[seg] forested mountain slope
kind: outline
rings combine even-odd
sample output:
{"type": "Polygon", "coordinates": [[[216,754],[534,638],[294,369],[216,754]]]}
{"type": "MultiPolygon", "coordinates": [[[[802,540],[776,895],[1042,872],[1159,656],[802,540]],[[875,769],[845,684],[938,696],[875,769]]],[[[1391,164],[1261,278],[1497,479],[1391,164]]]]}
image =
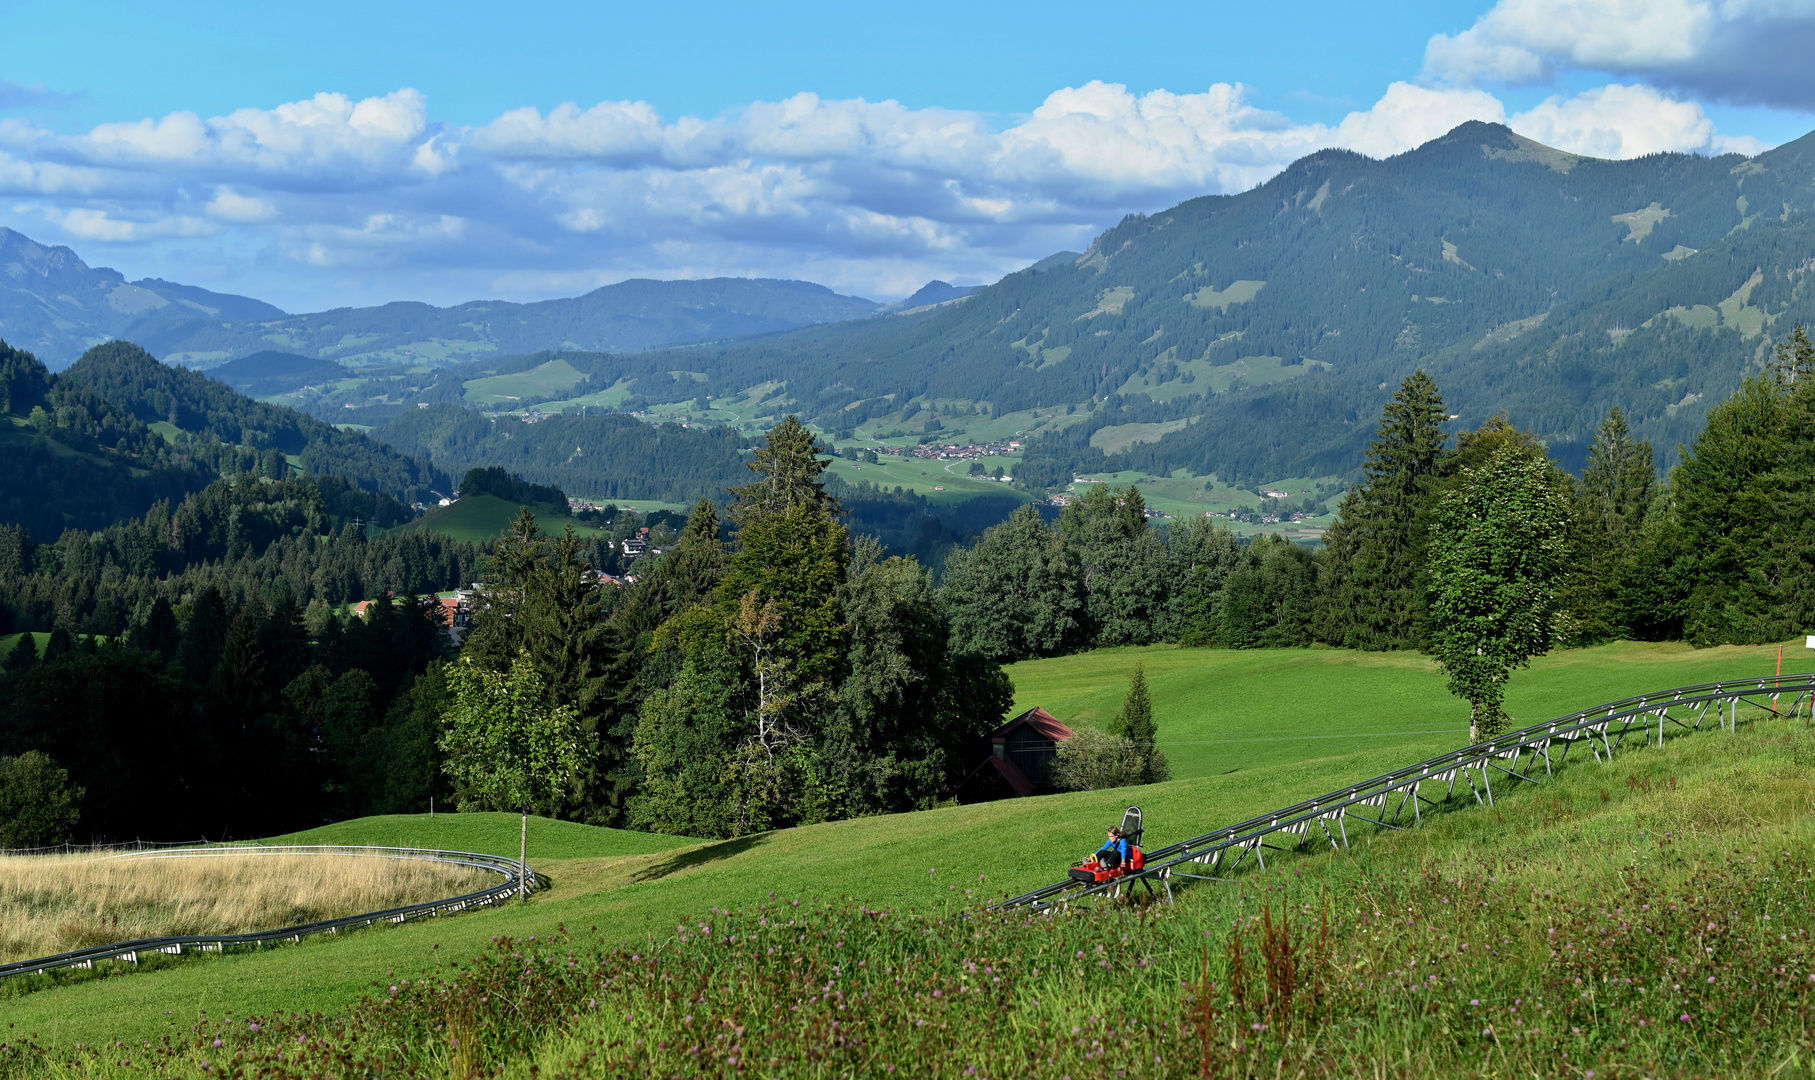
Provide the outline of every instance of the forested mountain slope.
{"type": "Polygon", "coordinates": [[[1390,388],[1418,365],[1436,370],[1452,405],[1469,421],[1507,406],[1571,458],[1611,400],[1626,403],[1640,433],[1667,444],[1699,422],[1704,398],[1718,397],[1756,355],[1765,327],[1785,329],[1802,317],[1800,283],[1815,195],[1815,144],[1808,137],[1752,159],[1667,154],[1620,162],[1581,158],[1539,145],[1495,124],[1469,123],[1415,150],[1381,162],[1338,149],[1313,154],[1246,194],[1200,198],[1148,217],[1132,216],[1104,234],[1080,260],[1015,274],[958,302],[916,315],[813,328],[746,342],[611,359],[586,391],[635,377],[632,392],[650,402],[725,395],[768,381],[785,381],[795,407],[828,428],[848,428],[882,415],[912,416],[923,406],[993,414],[1068,403],[1094,411],[1066,437],[1078,449],[1097,427],[1134,420],[1195,419],[1188,427],[1131,450],[1141,469],[1189,468],[1243,479],[1349,471],[1390,388]],[[1738,291],[1757,269],[1762,275],[1752,294],[1738,291]]]}
{"type": "Polygon", "coordinates": [[[574,496],[602,499],[638,498],[687,503],[705,496],[723,500],[727,488],[749,481],[740,452],[746,440],[729,427],[683,427],[677,424],[649,425],[623,414],[553,417],[526,424],[512,416],[488,418],[457,405],[442,403],[423,409],[409,409],[371,434],[403,452],[430,457],[455,476],[477,467],[500,467],[540,483],[556,485],[574,496]]]}
{"type": "Polygon", "coordinates": [[[0,227],[0,337],[45,359],[55,367],[65,366],[89,347],[113,337],[126,336],[136,328],[168,320],[266,320],[286,317],[282,310],[264,302],[155,279],[127,282],[122,274],[106,267],[88,267],[70,248],[44,246],[8,228],[0,227]]]}
{"type": "MultiPolygon", "coordinates": [[[[53,375],[33,355],[0,343],[0,513],[0,522],[23,525],[39,538],[52,539],[69,527],[94,530],[143,513],[159,500],[178,502],[222,476],[250,473],[276,479],[301,473],[339,477],[356,489],[384,496],[395,517],[408,504],[450,487],[449,478],[425,458],[408,457],[379,442],[290,410],[253,401],[199,373],[166,366],[135,345],[116,341],[91,349],[70,369],[53,375]]],[[[377,506],[364,508],[367,519],[376,517],[377,506]]]]}

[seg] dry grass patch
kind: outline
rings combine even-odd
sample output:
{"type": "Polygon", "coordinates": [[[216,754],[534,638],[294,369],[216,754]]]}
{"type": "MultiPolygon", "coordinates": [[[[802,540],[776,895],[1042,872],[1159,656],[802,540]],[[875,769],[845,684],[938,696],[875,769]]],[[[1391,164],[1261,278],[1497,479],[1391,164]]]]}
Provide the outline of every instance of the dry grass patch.
{"type": "Polygon", "coordinates": [[[491,872],[439,863],[346,854],[318,855],[268,853],[201,857],[132,858],[81,856],[0,857],[0,961],[18,960],[119,941],[167,935],[252,932],[434,900],[478,890],[498,880],[491,872]]]}

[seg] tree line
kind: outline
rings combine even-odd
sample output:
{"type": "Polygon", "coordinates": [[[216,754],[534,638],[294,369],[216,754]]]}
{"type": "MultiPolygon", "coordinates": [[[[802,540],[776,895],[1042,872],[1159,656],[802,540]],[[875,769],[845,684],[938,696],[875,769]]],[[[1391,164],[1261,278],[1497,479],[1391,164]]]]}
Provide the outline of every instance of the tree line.
{"type": "MultiPolygon", "coordinates": [[[[1510,673],[1544,651],[1621,638],[1683,638],[1699,645],[1780,640],[1815,617],[1815,542],[1806,541],[1815,499],[1815,346],[1799,328],[1710,420],[1667,478],[1617,407],[1603,418],[1579,478],[1561,468],[1538,438],[1501,416],[1457,433],[1435,381],[1420,370],[1405,380],[1381,416],[1363,468],[1322,548],[1240,536],[1202,519],[1155,527],[1136,488],[1097,487],[1050,522],[1028,506],[949,554],[942,586],[922,564],[848,532],[815,437],[793,416],[771,431],[725,509],[701,499],[666,556],[636,562],[634,584],[600,588],[586,540],[542,532],[528,507],[488,553],[432,538],[334,529],[300,485],[246,477],[133,527],[35,545],[17,531],[0,535],[0,585],[13,597],[51,593],[69,575],[120,601],[110,630],[74,621],[81,599],[28,608],[55,628],[49,648],[21,647],[0,677],[0,751],[17,763],[34,750],[83,790],[81,829],[115,837],[211,825],[243,835],[447,798],[466,808],[531,809],[597,824],[718,837],[863,814],[929,807],[954,796],[980,736],[1002,721],[1013,698],[1002,664],[1100,646],[1164,642],[1246,649],[1325,644],[1363,650],[1421,649],[1437,658],[1482,736],[1504,724],[1501,696],[1510,673]],[[504,784],[474,761],[509,756],[500,717],[536,717],[547,737],[537,785],[504,784]],[[417,596],[444,582],[484,580],[479,609],[458,655],[417,596]],[[360,619],[337,608],[357,593],[380,600],[360,619]],[[208,769],[263,762],[224,785],[208,769]],[[178,794],[135,812],[166,779],[178,794]]],[[[1075,787],[1163,777],[1144,682],[1137,677],[1109,748],[1079,744],[1061,762],[1075,787]]]]}

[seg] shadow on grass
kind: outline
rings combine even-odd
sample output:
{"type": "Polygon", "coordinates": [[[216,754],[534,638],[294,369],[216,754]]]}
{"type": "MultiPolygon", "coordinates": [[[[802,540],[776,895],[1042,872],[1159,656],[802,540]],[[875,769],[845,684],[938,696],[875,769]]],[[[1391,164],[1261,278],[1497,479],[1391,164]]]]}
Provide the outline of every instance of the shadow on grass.
{"type": "Polygon", "coordinates": [[[643,883],[658,880],[684,870],[724,860],[749,850],[767,841],[770,833],[760,833],[686,849],[665,856],[632,875],[631,883],[643,883]]]}

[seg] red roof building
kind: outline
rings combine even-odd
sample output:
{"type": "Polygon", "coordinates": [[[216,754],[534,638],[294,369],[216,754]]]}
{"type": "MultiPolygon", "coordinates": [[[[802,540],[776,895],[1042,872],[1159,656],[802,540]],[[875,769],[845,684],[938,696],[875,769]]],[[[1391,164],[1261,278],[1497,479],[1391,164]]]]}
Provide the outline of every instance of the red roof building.
{"type": "Polygon", "coordinates": [[[985,741],[987,755],[970,776],[977,777],[989,768],[1014,795],[1025,796],[1056,790],[1057,777],[1056,751],[1058,742],[1073,737],[1075,732],[1043,709],[1036,707],[1021,714],[988,735],[985,741]]]}

